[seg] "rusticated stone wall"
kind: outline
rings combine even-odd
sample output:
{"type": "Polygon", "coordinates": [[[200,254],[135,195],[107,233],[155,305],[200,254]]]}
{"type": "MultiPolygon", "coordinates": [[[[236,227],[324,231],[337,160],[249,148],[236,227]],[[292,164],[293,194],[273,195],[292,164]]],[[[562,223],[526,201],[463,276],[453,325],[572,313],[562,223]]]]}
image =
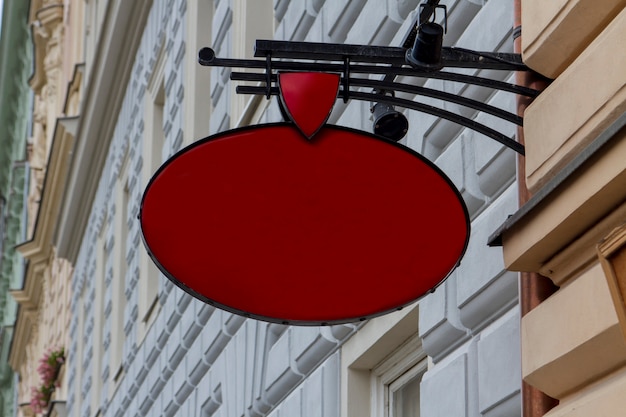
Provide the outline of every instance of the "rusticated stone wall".
{"type": "MultiPolygon", "coordinates": [[[[68,405],[71,416],[90,417],[100,409],[102,416],[287,416],[334,417],[340,414],[341,345],[358,331],[358,326],[312,327],[289,327],[247,320],[199,303],[160,276],[157,306],[145,327],[141,303],[142,285],[148,272],[141,267],[144,254],[137,217],[142,193],[146,185],[147,154],[152,151],[145,116],[155,104],[162,109],[163,148],[156,150],[163,160],[196,138],[184,129],[193,110],[187,107],[191,96],[200,96],[211,102],[209,134],[235,126],[242,115],[232,113],[234,99],[228,68],[202,69],[211,72],[210,82],[202,85],[185,84],[197,51],[190,49],[189,28],[211,32],[212,45],[218,56],[232,57],[236,48],[241,2],[222,0],[154,0],[130,73],[130,77],[112,134],[105,164],[94,200],[84,202],[92,208],[75,267],[73,287],[68,405]],[[122,333],[121,367],[115,363],[115,344],[122,333]],[[201,3],[209,10],[206,14],[189,13],[201,3]],[[162,102],[151,98],[149,91],[163,91],[162,102]],[[122,309],[121,322],[115,322],[116,309],[122,309]],[[128,200],[116,197],[125,188],[128,200]],[[120,237],[119,221],[127,231],[120,237]]],[[[435,293],[421,300],[419,326],[424,351],[433,359],[422,383],[422,416],[520,416],[519,318],[517,304],[517,274],[504,272],[500,250],[486,247],[487,236],[516,208],[515,154],[501,145],[461,127],[427,115],[407,111],[412,130],[403,142],[427,156],[445,171],[462,193],[472,217],[472,240],[460,268],[435,293]]],[[[258,22],[273,25],[275,39],[398,45],[409,28],[419,1],[340,0],[273,1],[274,22],[258,22]]],[[[512,2],[447,1],[450,19],[446,43],[473,49],[512,52],[512,2]]],[[[487,102],[514,111],[514,96],[442,81],[422,79],[416,82],[487,102]]],[[[345,105],[338,101],[330,122],[371,130],[369,103],[355,102],[345,105]]],[[[500,121],[448,103],[442,106],[515,135],[514,126],[499,126],[500,121]]],[[[257,110],[259,121],[278,121],[281,115],[275,104],[262,102],[257,110]]],[[[479,74],[513,81],[511,73],[479,74]]],[[[421,102],[442,105],[434,100],[418,98],[421,102]]],[[[411,216],[400,208],[398,215],[411,216]]]]}

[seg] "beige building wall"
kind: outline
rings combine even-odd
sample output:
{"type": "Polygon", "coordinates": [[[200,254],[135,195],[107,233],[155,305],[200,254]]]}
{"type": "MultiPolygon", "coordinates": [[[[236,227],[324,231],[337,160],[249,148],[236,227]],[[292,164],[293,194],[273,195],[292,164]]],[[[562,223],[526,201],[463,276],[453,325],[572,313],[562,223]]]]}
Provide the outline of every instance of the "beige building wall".
{"type": "MultiPolygon", "coordinates": [[[[70,319],[70,281],[73,268],[67,260],[58,257],[52,244],[56,220],[71,154],[79,105],[81,80],[83,1],[31,0],[29,19],[33,37],[35,64],[30,83],[34,96],[32,133],[28,146],[30,173],[30,189],[28,197],[28,240],[20,244],[17,249],[28,262],[22,288],[11,291],[19,306],[9,363],[19,375],[17,416],[36,415],[30,404],[33,397],[33,388],[40,389],[43,380],[37,370],[42,359],[50,352],[67,351],[70,319]]],[[[67,396],[67,384],[64,365],[59,365],[56,380],[58,386],[53,392],[42,412],[54,416],[59,412],[49,405],[54,401],[64,401],[67,396]]]]}
{"type": "Polygon", "coordinates": [[[534,197],[505,224],[501,233],[506,267],[515,271],[537,272],[550,278],[560,289],[522,319],[522,371],[524,380],[559,401],[559,405],[545,415],[552,417],[595,416],[622,416],[626,407],[626,355],[624,293],[626,281],[626,115],[626,0],[597,0],[561,1],[522,0],[522,40],[524,61],[534,70],[554,80],[525,112],[526,182],[534,197]]]}

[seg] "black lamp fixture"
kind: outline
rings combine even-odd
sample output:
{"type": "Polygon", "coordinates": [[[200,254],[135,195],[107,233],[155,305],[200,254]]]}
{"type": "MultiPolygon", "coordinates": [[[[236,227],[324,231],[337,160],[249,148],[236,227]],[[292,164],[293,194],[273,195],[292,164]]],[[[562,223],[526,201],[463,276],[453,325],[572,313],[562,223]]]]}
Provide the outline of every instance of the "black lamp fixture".
{"type": "MultiPolygon", "coordinates": [[[[447,7],[444,5],[438,5],[433,8],[432,20],[425,22],[418,22],[416,39],[412,48],[407,50],[406,55],[406,62],[415,68],[428,71],[436,71],[443,68],[442,60],[443,38],[444,33],[447,32],[447,7]],[[442,9],[444,13],[443,26],[435,22],[437,9],[442,9]]],[[[423,4],[419,7],[423,9],[427,5],[423,4]]],[[[418,16],[422,16],[421,12],[418,16]]]]}
{"type": "MultiPolygon", "coordinates": [[[[417,32],[413,48],[407,49],[405,56],[406,63],[415,68],[426,71],[437,71],[443,68],[442,59],[443,36],[447,29],[447,7],[443,5],[431,6],[422,3],[418,17],[417,32]],[[431,7],[432,13],[432,21],[421,22],[420,18],[424,13],[425,7],[431,7]],[[435,22],[437,8],[444,11],[443,27],[435,22]]],[[[372,105],[371,110],[374,119],[373,128],[374,133],[394,141],[398,141],[406,135],[409,126],[407,118],[390,104],[381,102],[377,102],[372,105]]],[[[392,90],[391,96],[395,96],[392,90]]],[[[382,91],[383,95],[388,93],[382,91]]]]}
{"type": "Polygon", "coordinates": [[[404,114],[398,111],[390,104],[382,102],[378,102],[373,104],[370,110],[373,114],[373,130],[375,134],[396,142],[402,139],[408,131],[409,124],[407,119],[404,114]]]}

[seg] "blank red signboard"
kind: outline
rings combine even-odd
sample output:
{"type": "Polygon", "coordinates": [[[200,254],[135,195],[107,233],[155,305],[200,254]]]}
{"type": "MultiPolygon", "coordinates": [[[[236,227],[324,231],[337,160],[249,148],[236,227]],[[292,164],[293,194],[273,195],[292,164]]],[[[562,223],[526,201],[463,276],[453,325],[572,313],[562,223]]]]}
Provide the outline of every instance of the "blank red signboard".
{"type": "Polygon", "coordinates": [[[305,325],[342,323],[373,317],[402,307],[418,299],[441,283],[458,264],[467,246],[470,228],[467,210],[458,192],[449,179],[433,164],[409,148],[362,131],[324,124],[310,141],[291,123],[279,123],[232,130],[200,140],[175,155],[158,170],[146,189],[141,206],[140,218],[144,241],[151,256],[165,275],[181,288],[203,301],[245,316],[276,322],[305,325]]]}

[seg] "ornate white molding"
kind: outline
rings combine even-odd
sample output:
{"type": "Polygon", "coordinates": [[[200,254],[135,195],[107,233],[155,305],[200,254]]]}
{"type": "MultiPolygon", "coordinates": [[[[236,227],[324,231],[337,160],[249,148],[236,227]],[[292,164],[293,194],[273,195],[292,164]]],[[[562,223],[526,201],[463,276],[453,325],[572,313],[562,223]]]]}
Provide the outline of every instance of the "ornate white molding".
{"type": "Polygon", "coordinates": [[[109,15],[101,32],[100,49],[95,56],[83,96],[84,100],[81,109],[82,114],[77,126],[77,145],[73,152],[67,186],[56,240],[60,256],[75,262],[89,216],[89,207],[82,206],[84,201],[92,201],[95,196],[99,176],[102,171],[118,113],[122,103],[134,60],[152,1],[148,0],[114,2],[110,7],[109,15]]]}
{"type": "MultiPolygon", "coordinates": [[[[24,352],[30,341],[30,335],[33,327],[37,321],[32,319],[33,314],[37,315],[41,309],[44,276],[48,267],[53,264],[54,254],[52,240],[59,208],[60,198],[59,190],[62,190],[67,175],[68,161],[74,141],[74,132],[78,118],[63,118],[57,120],[57,125],[55,131],[41,197],[39,214],[33,232],[32,239],[15,247],[29,262],[25,274],[23,288],[12,290],[11,293],[20,307],[17,319],[16,328],[9,358],[9,362],[15,371],[19,369],[24,360],[24,352]]],[[[64,278],[69,281],[69,276],[64,278]]]]}

